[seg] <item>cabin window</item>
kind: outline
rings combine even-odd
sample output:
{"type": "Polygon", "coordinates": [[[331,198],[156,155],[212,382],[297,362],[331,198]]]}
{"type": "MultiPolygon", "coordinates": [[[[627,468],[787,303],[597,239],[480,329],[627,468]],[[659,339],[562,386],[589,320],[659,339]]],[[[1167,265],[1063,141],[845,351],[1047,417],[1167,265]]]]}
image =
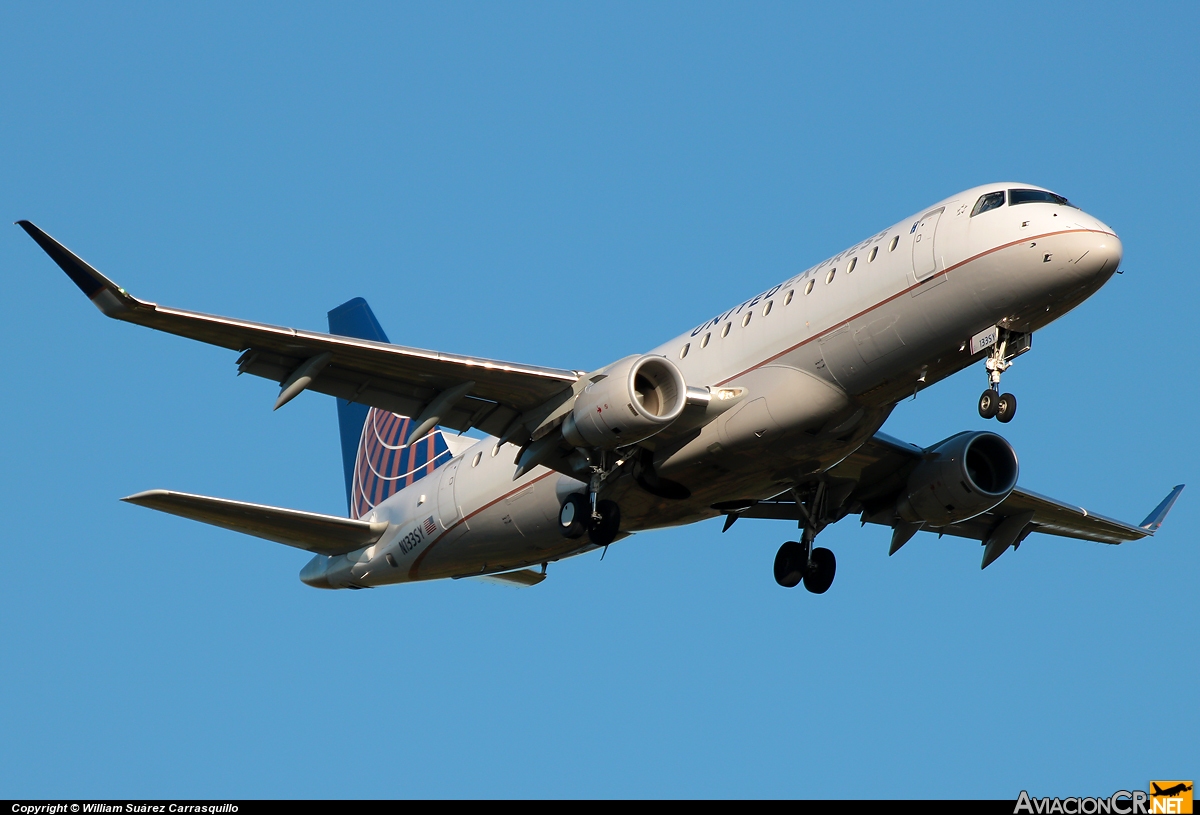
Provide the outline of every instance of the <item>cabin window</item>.
{"type": "Polygon", "coordinates": [[[804,293],[806,295],[810,294],[813,288],[814,284],[814,280],[810,279],[806,285],[804,293]]]}
{"type": "Polygon", "coordinates": [[[747,312],[743,318],[742,323],[741,323],[743,327],[747,326],[750,321],[752,316],[752,312],[747,312]]]}
{"type": "Polygon", "coordinates": [[[878,251],[878,246],[872,248],[868,258],[868,262],[873,262],[877,255],[878,251]]]}
{"type": "Polygon", "coordinates": [[[826,277],[825,283],[828,284],[834,279],[836,272],[836,268],[832,268],[828,273],[826,277]]]}
{"type": "MultiPolygon", "coordinates": [[[[1049,203],[1074,207],[1066,198],[1048,191],[1025,189],[1014,189],[1008,191],[1009,201],[1010,206],[1027,203],[1049,203]]],[[[1003,195],[1003,193],[996,193],[996,195],[1003,195]]]]}
{"type": "Polygon", "coordinates": [[[848,275],[853,271],[856,266],[857,261],[857,257],[853,257],[847,267],[846,272],[848,275]]]}
{"type": "Polygon", "coordinates": [[[773,307],[773,301],[768,301],[766,305],[764,306],[763,311],[763,317],[767,316],[771,311],[773,307]]]}
{"type": "Polygon", "coordinates": [[[475,455],[472,462],[472,467],[477,467],[481,461],[482,455],[482,451],[478,451],[475,455]]]}
{"type": "Polygon", "coordinates": [[[971,218],[984,212],[1004,206],[1005,200],[1005,195],[1004,190],[985,194],[979,198],[971,213],[971,218]]]}
{"type": "Polygon", "coordinates": [[[679,358],[682,359],[686,357],[690,349],[690,343],[683,345],[679,354],[679,358]]]}
{"type": "Polygon", "coordinates": [[[789,305],[793,298],[794,290],[790,290],[785,294],[784,304],[785,306],[789,305]]]}
{"type": "Polygon", "coordinates": [[[705,348],[709,343],[711,337],[711,333],[706,333],[702,339],[700,347],[705,348]]]}
{"type": "Polygon", "coordinates": [[[728,335],[731,326],[731,322],[727,322],[722,328],[721,337],[724,338],[728,335]]]}
{"type": "Polygon", "coordinates": [[[899,235],[895,235],[892,240],[889,247],[889,251],[894,251],[898,244],[899,239],[899,235]]]}

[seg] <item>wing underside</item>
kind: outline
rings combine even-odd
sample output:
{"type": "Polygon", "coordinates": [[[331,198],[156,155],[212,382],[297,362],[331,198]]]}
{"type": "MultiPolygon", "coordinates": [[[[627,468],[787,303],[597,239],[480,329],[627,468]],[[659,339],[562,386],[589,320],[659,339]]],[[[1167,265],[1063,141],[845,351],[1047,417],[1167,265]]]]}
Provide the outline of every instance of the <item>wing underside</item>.
{"type": "MultiPolygon", "coordinates": [[[[987,542],[1012,518],[1021,528],[1010,536],[1015,545],[1033,532],[1109,544],[1116,544],[1141,539],[1154,534],[1184,487],[1179,484],[1140,525],[1129,524],[1094,513],[1086,509],[1018,487],[998,507],[965,521],[944,526],[923,526],[921,530],[987,542]]],[[[879,433],[827,473],[831,480],[854,486],[847,493],[845,505],[862,515],[863,522],[897,527],[899,521],[890,510],[911,471],[926,452],[921,448],[879,433]]],[[[791,497],[781,496],[773,500],[719,508],[732,518],[759,518],[801,521],[802,508],[791,497]]]]}
{"type": "Polygon", "coordinates": [[[305,388],[413,418],[428,412],[438,425],[460,431],[471,429],[521,442],[520,425],[535,426],[542,417],[570,397],[579,372],[444,353],[169,308],[130,295],[31,222],[17,222],[106,316],[240,352],[237,370],[281,383],[280,405],[305,388]]]}

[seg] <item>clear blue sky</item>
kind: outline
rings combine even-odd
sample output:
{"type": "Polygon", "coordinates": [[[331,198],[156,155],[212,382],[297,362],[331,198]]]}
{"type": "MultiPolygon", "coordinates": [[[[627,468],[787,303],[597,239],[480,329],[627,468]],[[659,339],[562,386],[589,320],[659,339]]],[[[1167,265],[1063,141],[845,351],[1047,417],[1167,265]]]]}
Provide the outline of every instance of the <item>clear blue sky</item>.
{"type": "MultiPolygon", "coordinates": [[[[156,486],[327,512],[345,511],[333,400],[310,393],[273,414],[274,384],[235,376],[235,354],[104,319],[16,226],[0,230],[0,262],[5,288],[1,517],[5,577],[0,595],[0,796],[943,796],[1090,795],[1200,774],[1197,604],[1199,475],[1194,368],[1200,63],[1195,4],[1043,4],[242,4],[7,3],[0,29],[0,213],[34,220],[138,296],[171,305],[320,330],[329,307],[366,295],[396,343],[585,370],[645,349],[946,195],[983,182],[1014,179],[1054,188],[1113,226],[1124,240],[1126,274],[1044,332],[1004,380],[1022,406],[1004,432],[1021,456],[1021,484],[1135,523],[1176,483],[1190,483],[1158,538],[1115,548],[1036,535],[982,573],[978,545],[922,535],[889,559],[887,530],[847,520],[822,535],[838,557],[838,581],[825,597],[776,587],[770,565],[789,524],[744,521],[722,536],[719,521],[632,537],[607,553],[552,565],[547,582],[523,592],[461,581],[352,592],[316,592],[297,581],[306,553],[118,503],[119,497],[156,486]]],[[[986,379],[978,367],[901,404],[885,430],[924,445],[983,423],[973,404],[986,379]]]]}

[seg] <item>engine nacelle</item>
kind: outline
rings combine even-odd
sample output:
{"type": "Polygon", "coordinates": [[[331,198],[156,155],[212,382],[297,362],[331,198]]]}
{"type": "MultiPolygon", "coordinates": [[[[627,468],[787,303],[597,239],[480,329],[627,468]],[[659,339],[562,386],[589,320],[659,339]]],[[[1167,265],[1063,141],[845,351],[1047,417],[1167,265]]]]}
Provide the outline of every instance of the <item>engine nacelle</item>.
{"type": "Polygon", "coordinates": [[[646,355],[628,357],[597,373],[590,384],[577,396],[573,410],[565,418],[562,427],[563,437],[575,447],[609,449],[637,443],[664,429],[679,417],[686,405],[687,390],[683,375],[673,363],[663,356],[646,355]]]}
{"type": "Polygon", "coordinates": [[[1001,436],[988,432],[962,432],[926,451],[927,459],[921,462],[913,472],[897,505],[897,512],[904,521],[922,522],[935,527],[961,522],[988,511],[1003,502],[1017,485],[1018,461],[1011,445],[1001,436]]]}

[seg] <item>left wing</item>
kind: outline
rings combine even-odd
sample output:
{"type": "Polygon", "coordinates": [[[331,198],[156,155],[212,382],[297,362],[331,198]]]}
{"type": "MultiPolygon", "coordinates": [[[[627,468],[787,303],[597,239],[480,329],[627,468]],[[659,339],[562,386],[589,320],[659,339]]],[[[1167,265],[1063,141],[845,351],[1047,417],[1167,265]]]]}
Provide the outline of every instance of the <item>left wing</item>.
{"type": "Polygon", "coordinates": [[[472,428],[522,444],[545,416],[570,397],[581,372],[496,361],[294,329],[169,308],[133,297],[32,223],[24,220],[17,222],[106,316],[241,352],[239,371],[278,381],[282,385],[277,408],[307,388],[316,391],[418,419],[414,424],[430,429],[435,424],[461,431],[472,428]]]}
{"type": "MultiPolygon", "coordinates": [[[[926,526],[906,529],[891,511],[897,494],[926,451],[921,448],[878,432],[860,448],[827,472],[831,479],[855,485],[843,505],[862,514],[863,521],[890,526],[907,536],[898,541],[893,537],[893,553],[919,529],[978,540],[986,545],[983,566],[989,565],[1011,545],[1015,548],[1030,534],[1034,532],[1110,544],[1136,540],[1152,535],[1157,531],[1184,487],[1176,486],[1142,523],[1136,526],[1095,514],[1084,508],[1068,504],[1018,487],[998,506],[969,520],[940,527],[926,526]]],[[[801,520],[801,512],[794,500],[777,499],[735,507],[718,507],[730,518],[739,517],[801,520]]]]}

